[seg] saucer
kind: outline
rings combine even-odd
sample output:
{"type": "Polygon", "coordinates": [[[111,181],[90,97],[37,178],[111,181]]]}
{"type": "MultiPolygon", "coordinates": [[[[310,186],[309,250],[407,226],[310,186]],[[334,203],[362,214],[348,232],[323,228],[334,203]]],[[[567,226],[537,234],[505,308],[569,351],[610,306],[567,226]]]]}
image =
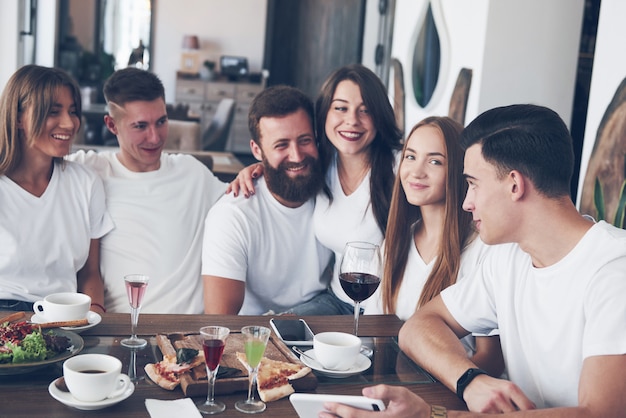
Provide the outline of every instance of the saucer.
{"type": "MultiPolygon", "coordinates": [[[[330,370],[324,368],[320,368],[304,356],[300,355],[300,360],[307,366],[324,376],[335,378],[343,378],[355,375],[361,373],[366,370],[371,366],[371,360],[363,354],[359,354],[355,363],[350,369],[344,371],[330,370]]],[[[304,353],[316,360],[314,349],[310,349],[304,353]]]]}
{"type": "MultiPolygon", "coordinates": [[[[87,319],[89,324],[84,326],[66,327],[59,327],[62,329],[72,331],[79,333],[82,331],[89,329],[95,326],[101,322],[102,318],[97,312],[89,311],[87,315],[87,319]]],[[[40,324],[44,323],[49,322],[41,316],[37,314],[34,314],[29,321],[36,324],[40,324]]]]}
{"type": "Polygon", "coordinates": [[[60,402],[68,406],[81,410],[96,410],[105,408],[116,404],[126,399],[132,395],[135,389],[135,385],[131,383],[125,391],[117,397],[104,399],[104,400],[92,402],[81,401],[74,398],[71,393],[60,390],[55,384],[60,377],[50,383],[48,390],[51,396],[60,402]]]}

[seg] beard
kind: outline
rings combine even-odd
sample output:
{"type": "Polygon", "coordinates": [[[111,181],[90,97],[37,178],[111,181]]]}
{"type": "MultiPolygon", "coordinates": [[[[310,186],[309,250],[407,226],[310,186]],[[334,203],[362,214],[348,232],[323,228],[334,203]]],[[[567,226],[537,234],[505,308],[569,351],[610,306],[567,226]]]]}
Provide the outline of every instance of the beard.
{"type": "Polygon", "coordinates": [[[269,190],[283,199],[290,202],[299,203],[303,203],[312,197],[316,195],[323,186],[324,178],[319,160],[312,157],[306,157],[301,163],[285,162],[281,163],[277,168],[272,167],[263,155],[262,160],[266,182],[269,190]],[[291,177],[287,174],[289,168],[300,166],[304,164],[310,168],[308,174],[291,177]]]}

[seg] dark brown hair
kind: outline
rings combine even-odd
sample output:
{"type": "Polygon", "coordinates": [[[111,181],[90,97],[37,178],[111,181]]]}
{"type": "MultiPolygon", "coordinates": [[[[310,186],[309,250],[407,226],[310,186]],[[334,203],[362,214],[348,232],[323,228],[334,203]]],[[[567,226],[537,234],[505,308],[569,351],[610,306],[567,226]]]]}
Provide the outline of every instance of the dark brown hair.
{"type": "MultiPolygon", "coordinates": [[[[337,69],[326,79],[316,102],[316,132],[319,142],[320,159],[325,173],[326,173],[336,150],[328,138],[325,131],[326,118],[331,105],[336,88],[341,81],[348,80],[352,81],[359,86],[363,101],[372,118],[377,134],[370,146],[369,153],[369,164],[371,168],[370,183],[370,201],[376,221],[383,235],[385,234],[393,184],[395,160],[394,151],[401,149],[402,134],[396,123],[395,116],[384,85],[376,74],[361,64],[352,64],[337,69]]],[[[332,194],[329,188],[325,186],[324,190],[332,204],[332,194]]]]}

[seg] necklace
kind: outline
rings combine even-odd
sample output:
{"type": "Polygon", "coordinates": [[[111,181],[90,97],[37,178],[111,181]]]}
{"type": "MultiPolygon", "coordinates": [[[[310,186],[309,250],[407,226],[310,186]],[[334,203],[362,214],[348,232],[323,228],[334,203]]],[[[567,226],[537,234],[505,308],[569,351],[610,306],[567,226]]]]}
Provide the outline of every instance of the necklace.
{"type": "Polygon", "coordinates": [[[369,165],[364,164],[357,173],[356,175],[352,175],[344,166],[341,162],[338,162],[338,175],[341,187],[345,195],[348,196],[355,192],[362,182],[366,175],[369,169],[369,165]]]}

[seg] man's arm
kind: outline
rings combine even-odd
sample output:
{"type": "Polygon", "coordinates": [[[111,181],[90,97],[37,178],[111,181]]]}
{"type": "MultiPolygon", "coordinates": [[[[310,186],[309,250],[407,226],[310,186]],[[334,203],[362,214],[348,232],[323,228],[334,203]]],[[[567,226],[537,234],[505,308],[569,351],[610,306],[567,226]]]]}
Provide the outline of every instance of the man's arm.
{"type": "Polygon", "coordinates": [[[245,292],[245,282],[221,277],[207,275],[203,275],[204,291],[204,298],[205,314],[230,314],[237,315],[241,308],[244,300],[245,292]]]}
{"type": "Polygon", "coordinates": [[[484,370],[494,377],[499,377],[504,371],[505,365],[500,343],[499,335],[493,336],[483,336],[475,338],[475,346],[476,350],[474,354],[471,358],[472,362],[476,364],[479,368],[484,370]]]}
{"type": "MultiPolygon", "coordinates": [[[[455,393],[458,380],[469,368],[479,368],[467,355],[464,348],[459,339],[468,334],[452,316],[443,302],[440,295],[416,311],[400,330],[399,339],[400,346],[405,353],[432,374],[443,384],[455,393]]],[[[509,381],[493,378],[486,375],[479,375],[471,381],[464,393],[464,399],[467,403],[470,410],[474,411],[498,413],[502,412],[533,409],[535,405],[523,393],[518,387],[509,381]]]]}
{"type": "Polygon", "coordinates": [[[459,339],[468,334],[450,314],[439,295],[418,310],[405,323],[402,327],[399,334],[399,343],[402,350],[421,366],[425,368],[443,384],[451,390],[456,392],[456,384],[458,379],[467,369],[478,367],[468,357],[464,348],[459,339]]]}
{"type": "Polygon", "coordinates": [[[100,239],[92,239],[90,243],[89,251],[87,260],[85,264],[77,274],[77,286],[78,292],[87,294],[91,297],[92,309],[101,313],[105,313],[100,307],[104,307],[104,286],[100,270],[100,239]]]}

